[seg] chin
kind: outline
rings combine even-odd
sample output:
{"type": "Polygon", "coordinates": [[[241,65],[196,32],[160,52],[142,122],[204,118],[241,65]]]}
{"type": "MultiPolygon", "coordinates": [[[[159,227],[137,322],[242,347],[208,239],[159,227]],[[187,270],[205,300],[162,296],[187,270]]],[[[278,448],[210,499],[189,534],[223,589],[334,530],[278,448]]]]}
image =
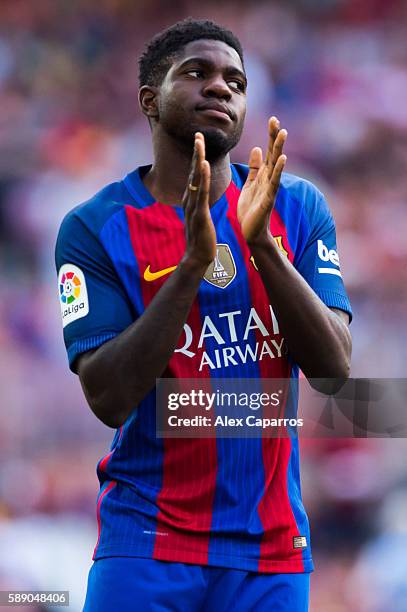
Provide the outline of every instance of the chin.
{"type": "Polygon", "coordinates": [[[205,139],[206,155],[207,161],[212,161],[220,157],[227,155],[237,144],[240,138],[240,134],[238,135],[234,133],[232,134],[225,133],[221,128],[204,126],[206,127],[197,129],[203,133],[205,139]]]}
{"type": "Polygon", "coordinates": [[[222,129],[222,127],[214,125],[203,124],[199,122],[185,120],[174,125],[173,121],[170,125],[162,122],[162,126],[169,135],[179,142],[181,147],[192,154],[195,133],[199,131],[205,136],[206,158],[209,162],[213,162],[221,157],[226,155],[236,146],[240,139],[242,128],[236,126],[229,131],[222,129]]]}

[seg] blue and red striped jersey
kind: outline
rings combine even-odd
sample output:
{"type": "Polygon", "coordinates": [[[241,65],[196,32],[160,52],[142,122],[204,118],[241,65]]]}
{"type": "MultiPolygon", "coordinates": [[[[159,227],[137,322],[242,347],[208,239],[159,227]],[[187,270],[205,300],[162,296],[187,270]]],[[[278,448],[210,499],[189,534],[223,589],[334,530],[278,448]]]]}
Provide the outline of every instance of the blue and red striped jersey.
{"type": "MultiPolygon", "coordinates": [[[[110,556],[133,556],[266,572],[309,572],[313,570],[308,521],[301,499],[298,438],[161,438],[156,436],[155,390],[150,392],[115,433],[110,452],[98,462],[97,472],[101,487],[97,502],[98,538],[93,559],[110,556]]],[[[72,210],[62,222],[56,246],[56,262],[65,342],[71,369],[80,354],[108,342],[139,318],[178,264],[185,251],[183,208],[156,202],[141,180],[151,166],[144,166],[127,175],[123,180],[107,186],[90,200],[72,210]]],[[[233,163],[231,183],[210,211],[217,233],[217,256],[210,275],[203,278],[177,347],[169,361],[166,376],[174,378],[298,378],[298,366],[290,359],[262,282],[237,220],[237,201],[249,167],[233,163]]],[[[334,221],[323,196],[309,181],[284,173],[271,219],[271,231],[281,250],[327,306],[352,312],[342,280],[337,252],[334,221]]]]}

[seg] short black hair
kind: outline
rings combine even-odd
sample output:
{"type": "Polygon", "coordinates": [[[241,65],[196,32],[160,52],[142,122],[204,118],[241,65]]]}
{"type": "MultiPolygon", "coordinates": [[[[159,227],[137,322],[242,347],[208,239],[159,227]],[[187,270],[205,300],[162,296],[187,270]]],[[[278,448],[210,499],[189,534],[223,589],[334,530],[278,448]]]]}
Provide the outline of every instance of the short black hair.
{"type": "Polygon", "coordinates": [[[243,50],[240,42],[236,36],[230,31],[212,21],[189,18],[178,22],[154,36],[146,46],[139,60],[139,83],[140,87],[144,85],[156,86],[160,85],[176,56],[186,44],[195,40],[205,39],[220,40],[236,50],[244,66],[243,55],[243,50]]]}

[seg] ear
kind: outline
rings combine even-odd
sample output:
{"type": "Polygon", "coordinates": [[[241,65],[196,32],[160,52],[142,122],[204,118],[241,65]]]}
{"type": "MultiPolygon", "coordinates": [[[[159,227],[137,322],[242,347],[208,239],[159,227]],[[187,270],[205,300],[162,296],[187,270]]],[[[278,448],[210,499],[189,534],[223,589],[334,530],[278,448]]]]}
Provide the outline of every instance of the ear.
{"type": "Polygon", "coordinates": [[[159,88],[145,85],[140,88],[139,93],[139,105],[141,110],[149,119],[158,117],[157,97],[159,88]]]}

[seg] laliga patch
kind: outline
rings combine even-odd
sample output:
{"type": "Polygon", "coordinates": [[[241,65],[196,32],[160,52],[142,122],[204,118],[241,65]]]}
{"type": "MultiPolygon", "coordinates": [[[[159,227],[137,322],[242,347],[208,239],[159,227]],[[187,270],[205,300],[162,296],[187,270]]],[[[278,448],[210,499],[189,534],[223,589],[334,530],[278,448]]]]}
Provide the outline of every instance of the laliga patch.
{"type": "Polygon", "coordinates": [[[293,548],[295,549],[302,548],[306,548],[307,546],[307,541],[305,536],[294,536],[293,539],[293,548]]]}
{"type": "Polygon", "coordinates": [[[230,249],[229,245],[225,244],[216,244],[216,255],[214,260],[208,267],[204,275],[204,279],[209,283],[219,288],[225,288],[232,282],[236,275],[236,268],[233,256],[230,249]]]}
{"type": "Polygon", "coordinates": [[[89,313],[89,303],[84,275],[81,269],[72,264],[65,264],[60,268],[58,277],[59,293],[63,326],[64,327],[72,322],[85,316],[89,313]]]}

